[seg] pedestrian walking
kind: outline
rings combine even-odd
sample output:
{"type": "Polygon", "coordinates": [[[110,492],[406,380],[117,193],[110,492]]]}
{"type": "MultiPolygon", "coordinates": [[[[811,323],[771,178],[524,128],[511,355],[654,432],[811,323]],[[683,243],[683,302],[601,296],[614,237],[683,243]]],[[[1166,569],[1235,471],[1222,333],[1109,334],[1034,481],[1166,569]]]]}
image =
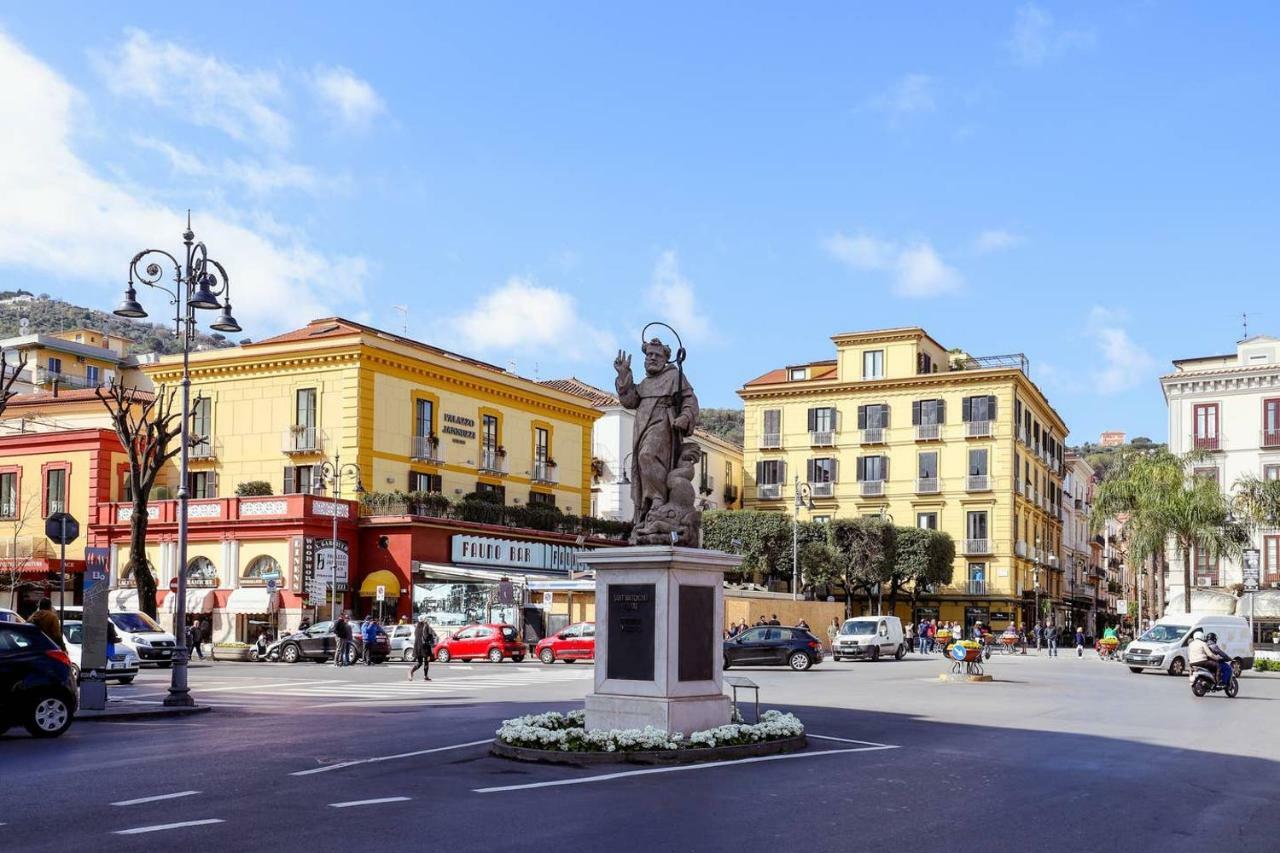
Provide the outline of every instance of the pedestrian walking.
{"type": "Polygon", "coordinates": [[[377,639],[378,626],[372,615],[368,615],[365,619],[361,629],[361,634],[363,642],[363,652],[362,656],[363,662],[366,666],[372,666],[372,648],[377,639]]]}
{"type": "Polygon", "coordinates": [[[1033,637],[1037,653],[1039,654],[1042,647],[1043,637],[1043,629],[1038,621],[1033,628],[1033,637]]]}
{"type": "Polygon", "coordinates": [[[778,618],[776,613],[771,615],[771,617],[767,624],[771,626],[781,626],[781,623],[778,618]]]}
{"type": "Polygon", "coordinates": [[[187,638],[190,651],[203,661],[204,657],[201,646],[202,636],[201,623],[197,621],[187,628],[187,638]]]}
{"type": "Polygon", "coordinates": [[[348,649],[352,636],[352,629],[344,612],[339,618],[333,628],[336,638],[335,665],[340,667],[348,665],[348,649]]]}
{"type": "Polygon", "coordinates": [[[756,626],[764,626],[769,624],[764,615],[760,615],[756,623],[755,622],[756,626]]]}
{"type": "Polygon", "coordinates": [[[1085,642],[1085,636],[1082,627],[1078,626],[1075,633],[1075,641],[1078,657],[1083,657],[1085,642]]]}
{"type": "Polygon", "coordinates": [[[37,610],[30,618],[30,622],[38,628],[50,639],[54,641],[59,647],[65,650],[65,645],[62,635],[61,623],[57,614],[53,609],[51,599],[45,596],[39,601],[37,610]]]}
{"type": "Polygon", "coordinates": [[[1045,629],[1044,634],[1050,657],[1054,657],[1058,656],[1058,645],[1059,635],[1057,627],[1053,622],[1049,622],[1045,629]]]}
{"type": "Polygon", "coordinates": [[[435,634],[428,622],[426,613],[421,613],[414,628],[413,642],[414,664],[408,674],[408,680],[412,681],[415,673],[420,667],[423,671],[423,681],[430,681],[429,672],[429,665],[437,639],[435,634]]]}

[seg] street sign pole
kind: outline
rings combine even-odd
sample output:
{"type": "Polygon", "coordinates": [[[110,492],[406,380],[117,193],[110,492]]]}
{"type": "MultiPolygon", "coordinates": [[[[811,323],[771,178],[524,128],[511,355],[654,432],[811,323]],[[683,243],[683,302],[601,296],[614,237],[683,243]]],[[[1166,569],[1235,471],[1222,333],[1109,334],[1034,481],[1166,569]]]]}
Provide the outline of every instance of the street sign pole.
{"type": "Polygon", "coordinates": [[[60,540],[60,587],[59,610],[59,624],[61,625],[65,619],[65,597],[66,575],[66,565],[67,517],[64,515],[60,520],[61,533],[60,540]]]}

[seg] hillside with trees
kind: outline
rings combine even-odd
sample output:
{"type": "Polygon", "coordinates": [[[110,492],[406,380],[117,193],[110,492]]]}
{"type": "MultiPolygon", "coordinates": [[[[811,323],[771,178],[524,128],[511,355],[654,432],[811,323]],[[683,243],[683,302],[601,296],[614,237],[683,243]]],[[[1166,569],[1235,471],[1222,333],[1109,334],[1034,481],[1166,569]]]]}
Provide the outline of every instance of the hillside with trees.
{"type": "Polygon", "coordinates": [[[1094,470],[1099,477],[1104,477],[1122,453],[1129,450],[1148,451],[1161,451],[1166,449],[1166,445],[1162,443],[1156,443],[1144,436],[1137,436],[1127,443],[1110,447],[1104,447],[1098,444],[1087,442],[1077,447],[1069,448],[1069,452],[1082,457],[1094,470]]]}
{"type": "Polygon", "coordinates": [[[744,440],[744,413],[742,409],[720,408],[702,408],[699,414],[699,427],[712,434],[738,445],[742,445],[744,440]]]}

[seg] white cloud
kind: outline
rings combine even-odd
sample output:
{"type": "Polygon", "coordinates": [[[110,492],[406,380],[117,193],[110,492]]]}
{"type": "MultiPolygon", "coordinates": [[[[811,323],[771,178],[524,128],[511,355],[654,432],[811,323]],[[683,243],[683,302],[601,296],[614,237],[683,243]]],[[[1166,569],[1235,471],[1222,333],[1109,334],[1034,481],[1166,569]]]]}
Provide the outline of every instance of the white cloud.
{"type": "Polygon", "coordinates": [[[1151,380],[1155,366],[1155,360],[1147,351],[1131,339],[1123,324],[1123,317],[1120,313],[1101,306],[1095,306],[1091,310],[1086,331],[1097,347],[1100,365],[1094,372],[1093,378],[1097,390],[1104,394],[1115,394],[1128,390],[1151,380]]]}
{"type": "Polygon", "coordinates": [[[963,278],[958,271],[947,265],[927,241],[919,240],[905,244],[882,240],[860,233],[852,236],[838,233],[824,240],[823,246],[831,256],[853,270],[887,272],[893,276],[893,294],[906,298],[928,298],[959,290],[963,285],[963,278]]]}
{"type": "Polygon", "coordinates": [[[452,319],[449,324],[460,338],[459,349],[483,353],[528,351],[543,352],[552,351],[573,361],[612,352],[616,347],[611,336],[583,320],[573,297],[567,293],[523,277],[511,277],[500,287],[479,299],[471,309],[452,319]]]}
{"type": "Polygon", "coordinates": [[[648,305],[658,313],[658,319],[671,325],[677,330],[684,341],[707,341],[714,337],[710,322],[698,307],[693,285],[680,271],[676,251],[668,250],[661,254],[654,268],[647,297],[648,305]]]}
{"type": "Polygon", "coordinates": [[[1017,10],[1015,21],[1007,46],[1015,62],[1025,67],[1036,67],[1076,49],[1092,48],[1097,39],[1092,31],[1063,29],[1056,26],[1052,14],[1033,4],[1025,4],[1017,10]]]}
{"type": "MultiPolygon", "coordinates": [[[[22,80],[23,86],[0,86],[0,125],[9,129],[0,140],[0,265],[110,286],[102,295],[102,302],[116,301],[128,260],[141,247],[155,245],[178,250],[186,213],[153,200],[161,195],[120,179],[119,183],[99,175],[73,151],[76,118],[88,112],[82,95],[50,68],[0,32],[0,80],[22,80]]],[[[232,276],[232,301],[247,335],[255,337],[363,302],[363,282],[369,271],[363,258],[325,255],[310,247],[302,235],[271,235],[245,222],[247,217],[234,211],[196,212],[193,227],[232,276]]],[[[158,311],[160,302],[147,294],[158,311]]]]}
{"type": "Polygon", "coordinates": [[[385,103],[369,83],[358,77],[349,69],[342,67],[322,67],[316,69],[311,78],[316,96],[331,114],[349,128],[364,129],[380,114],[385,111],[385,103]]]}
{"type": "Polygon", "coordinates": [[[935,82],[929,75],[915,73],[906,75],[891,86],[884,92],[872,98],[868,103],[872,108],[884,113],[892,124],[896,124],[915,114],[932,112],[936,109],[935,82]]]}
{"type": "Polygon", "coordinates": [[[140,136],[133,140],[139,147],[157,152],[164,156],[175,174],[192,177],[218,178],[237,182],[252,194],[262,196],[282,189],[293,189],[311,192],[333,186],[332,181],[322,181],[312,168],[303,165],[277,159],[269,163],[248,159],[236,160],[228,158],[217,164],[209,163],[160,139],[140,136]]]}
{"type": "Polygon", "coordinates": [[[988,254],[998,252],[1015,247],[1024,241],[1022,236],[1004,229],[985,229],[974,239],[973,250],[978,254],[988,254]]]}
{"type": "Polygon", "coordinates": [[[215,127],[241,142],[260,141],[274,147],[286,147],[290,139],[290,123],[276,106],[285,98],[280,77],[275,72],[241,70],[207,54],[195,53],[173,42],[157,41],[141,30],[127,30],[127,37],[117,52],[109,56],[94,56],[94,65],[112,93],[143,98],[198,126],[215,127]]]}

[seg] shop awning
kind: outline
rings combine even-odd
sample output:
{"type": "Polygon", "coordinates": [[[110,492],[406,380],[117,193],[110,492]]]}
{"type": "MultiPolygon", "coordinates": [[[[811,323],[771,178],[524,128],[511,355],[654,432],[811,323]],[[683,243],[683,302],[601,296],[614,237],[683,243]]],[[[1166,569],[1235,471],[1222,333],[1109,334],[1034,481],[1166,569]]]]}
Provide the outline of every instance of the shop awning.
{"type": "Polygon", "coordinates": [[[141,610],[137,589],[127,588],[121,588],[110,591],[108,598],[108,610],[113,612],[141,610]]]}
{"type": "Polygon", "coordinates": [[[536,580],[530,579],[527,586],[530,591],[595,591],[596,585],[595,580],[536,580]]]}
{"type": "MultiPolygon", "coordinates": [[[[212,613],[216,607],[215,590],[199,588],[191,589],[189,588],[186,593],[186,610],[187,614],[196,613],[212,613]]],[[[158,612],[173,613],[177,602],[177,594],[166,590],[157,594],[158,598],[163,594],[163,600],[158,603],[158,612]]]]}
{"type": "Polygon", "coordinates": [[[563,574],[551,575],[512,570],[506,571],[498,571],[461,565],[432,563],[414,560],[413,567],[415,575],[421,574],[433,578],[449,581],[484,583],[497,583],[505,577],[517,586],[537,581],[565,580],[563,574]]]}
{"type": "Polygon", "coordinates": [[[1238,606],[1237,615],[1258,619],[1269,620],[1280,619],[1280,590],[1266,590],[1257,592],[1246,594],[1238,606]]]}
{"type": "Polygon", "coordinates": [[[264,587],[249,587],[231,590],[224,608],[226,613],[261,614],[270,613],[272,594],[264,587]]]}
{"type": "MultiPolygon", "coordinates": [[[[1236,615],[1237,598],[1230,594],[1213,590],[1193,590],[1191,600],[1191,612],[1201,614],[1224,615],[1236,615]]],[[[1185,598],[1182,592],[1171,594],[1165,613],[1166,616],[1183,614],[1185,610],[1185,598]]]]}
{"type": "Polygon", "coordinates": [[[376,596],[378,586],[384,586],[386,598],[397,598],[401,593],[401,587],[399,579],[393,572],[386,570],[377,570],[369,574],[362,580],[359,590],[359,597],[372,597],[376,596]]]}

